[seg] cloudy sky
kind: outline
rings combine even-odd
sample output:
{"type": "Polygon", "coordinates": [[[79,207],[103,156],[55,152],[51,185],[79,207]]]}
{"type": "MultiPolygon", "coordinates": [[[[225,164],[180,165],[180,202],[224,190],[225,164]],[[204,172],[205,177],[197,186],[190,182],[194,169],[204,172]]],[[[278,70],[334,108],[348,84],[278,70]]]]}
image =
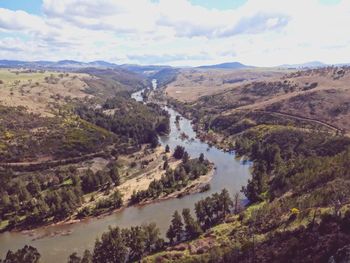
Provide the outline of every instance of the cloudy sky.
{"type": "Polygon", "coordinates": [[[0,59],[39,60],[56,60],[71,59],[83,61],[104,60],[120,64],[125,63],[152,64],[168,64],[176,66],[185,66],[237,61],[250,65],[263,66],[298,63],[317,60],[329,63],[337,63],[350,62],[350,0],[0,0],[0,59]]]}

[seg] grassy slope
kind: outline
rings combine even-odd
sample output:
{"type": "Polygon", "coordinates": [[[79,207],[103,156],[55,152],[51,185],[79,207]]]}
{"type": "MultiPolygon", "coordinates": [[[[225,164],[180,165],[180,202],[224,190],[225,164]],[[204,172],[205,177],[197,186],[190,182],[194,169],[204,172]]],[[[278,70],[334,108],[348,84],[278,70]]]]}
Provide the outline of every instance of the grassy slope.
{"type": "MultiPolygon", "coordinates": [[[[1,69],[0,74],[0,94],[2,99],[0,103],[0,172],[5,174],[8,181],[5,188],[0,190],[1,194],[8,192],[11,198],[15,198],[17,193],[9,189],[17,183],[26,188],[31,180],[39,181],[43,196],[57,190],[77,191],[72,181],[73,176],[83,177],[89,167],[95,172],[109,173],[109,164],[116,161],[115,155],[120,155],[127,160],[118,166],[122,182],[129,180],[138,175],[149,172],[151,166],[157,168],[163,163],[158,154],[154,155],[153,150],[144,150],[148,154],[137,159],[131,156],[130,151],[134,152],[144,148],[138,146],[148,140],[146,131],[154,131],[158,122],[166,119],[166,115],[161,115],[158,108],[142,105],[129,98],[129,94],[145,86],[148,82],[142,77],[124,70],[118,71],[88,70],[92,75],[85,73],[70,73],[33,71],[18,69],[1,69]],[[92,111],[99,111],[99,119],[80,118],[75,111],[80,105],[92,111]],[[99,110],[96,106],[105,102],[106,98],[110,99],[108,108],[99,110]],[[146,161],[142,168],[137,162],[146,161]],[[101,122],[107,123],[106,127],[101,122]]],[[[82,196],[82,204],[76,202],[73,209],[69,212],[69,216],[76,212],[77,206],[94,205],[103,194],[106,199],[111,193],[99,190],[82,196]]],[[[22,202],[17,211],[20,220],[31,214],[32,208],[22,202]]],[[[1,229],[5,228],[13,212],[11,207],[1,215],[1,229]]],[[[39,196],[34,194],[28,197],[30,201],[39,196]]],[[[52,218],[45,218],[44,222],[51,222],[52,218]]],[[[143,186],[148,187],[149,182],[143,186]]]]}
{"type": "MultiPolygon", "coordinates": [[[[224,114],[214,110],[227,105],[219,102],[223,99],[237,101],[233,92],[219,93],[205,103],[206,97],[189,104],[175,103],[182,111],[195,117],[197,125],[203,133],[203,137],[225,148],[235,148],[240,155],[249,157],[254,162],[252,186],[258,200],[238,215],[232,215],[226,222],[209,230],[198,239],[175,246],[157,254],[145,258],[144,262],[252,262],[253,256],[257,262],[327,262],[330,257],[342,257],[341,249],[350,242],[349,224],[350,220],[350,194],[349,190],[350,182],[349,166],[350,160],[350,139],[347,138],[320,124],[304,120],[275,115],[265,112],[243,111],[234,111],[224,114]],[[281,158],[279,162],[273,159],[267,161],[271,145],[278,146],[281,158]],[[260,167],[268,167],[268,163],[272,166],[266,172],[260,167]]],[[[332,68],[323,72],[300,72],[292,76],[298,78],[306,75],[311,82],[319,74],[329,75],[335,73],[332,68]]],[[[325,114],[321,107],[313,109],[315,118],[325,114]]],[[[270,92],[276,93],[272,84],[265,87],[265,92],[271,97],[270,92]]],[[[339,113],[339,121],[345,122],[347,117],[339,113]]],[[[343,91],[346,87],[339,86],[336,95],[343,91]]],[[[304,100],[309,104],[311,100],[306,96],[304,100]]],[[[288,109],[289,104],[283,104],[284,109],[288,109]]],[[[327,93],[329,99],[334,95],[327,93]]],[[[341,79],[327,80],[333,82],[341,79]]],[[[323,88],[316,93],[324,92],[323,88]]],[[[263,91],[258,89],[254,93],[263,91]]]]}
{"type": "Polygon", "coordinates": [[[346,131],[350,130],[349,113],[349,97],[350,91],[348,85],[350,78],[350,68],[325,68],[291,73],[281,72],[244,72],[237,71],[233,72],[227,71],[184,72],[166,89],[166,93],[184,108],[198,118],[209,113],[211,115],[227,115],[234,114],[238,111],[246,112],[260,110],[288,114],[294,116],[310,118],[324,122],[346,131]]]}

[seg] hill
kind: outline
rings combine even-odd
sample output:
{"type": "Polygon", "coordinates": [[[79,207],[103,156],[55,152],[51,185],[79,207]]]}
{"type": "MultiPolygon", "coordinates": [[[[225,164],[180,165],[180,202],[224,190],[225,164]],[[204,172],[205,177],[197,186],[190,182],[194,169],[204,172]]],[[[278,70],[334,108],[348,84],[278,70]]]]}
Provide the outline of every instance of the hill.
{"type": "Polygon", "coordinates": [[[197,67],[197,68],[204,69],[236,69],[251,68],[251,66],[247,66],[241,63],[237,62],[227,62],[229,63],[225,63],[210,65],[205,65],[197,67]]]}
{"type": "MultiPolygon", "coordinates": [[[[319,262],[347,262],[350,238],[350,196],[349,187],[350,139],[346,133],[350,129],[347,103],[350,92],[348,85],[350,73],[349,67],[328,67],[290,72],[277,72],[272,77],[262,78],[257,74],[255,79],[230,85],[225,90],[220,88],[210,90],[204,86],[201,96],[192,96],[192,87],[197,87],[197,81],[214,80],[213,75],[218,76],[216,71],[207,72],[198,80],[197,72],[181,72],[176,80],[164,91],[168,102],[179,111],[191,118],[201,138],[228,151],[235,151],[236,157],[252,161],[252,178],[242,190],[249,202],[245,208],[239,209],[236,202],[226,202],[232,211],[226,218],[218,220],[214,211],[221,203],[210,204],[219,194],[200,201],[195,206],[196,219],[187,220],[178,242],[171,241],[164,250],[144,258],[143,262],[319,262]],[[182,95],[178,96],[170,90],[181,87],[182,95]],[[194,231],[194,220],[204,232],[194,231]],[[186,85],[179,85],[183,79],[187,79],[186,85]]],[[[173,222],[168,224],[173,227],[177,221],[174,214],[173,222]]],[[[172,228],[169,227],[170,238],[172,228]]]]}
{"type": "MultiPolygon", "coordinates": [[[[168,129],[168,116],[158,105],[147,105],[139,103],[130,97],[131,93],[149,86],[149,81],[141,75],[124,69],[80,68],[74,72],[21,67],[15,68],[0,69],[0,175],[2,182],[0,189],[0,231],[16,229],[27,229],[74,218],[97,215],[117,208],[128,203],[128,198],[123,201],[118,188],[119,184],[151,171],[162,164],[163,160],[152,157],[157,153],[158,139],[157,134],[165,134],[168,129]],[[144,160],[143,151],[148,153],[146,157],[153,160],[144,160]]],[[[153,177],[151,176],[128,187],[122,191],[129,199],[134,188],[141,189],[147,188],[153,177]]],[[[60,65],[76,65],[75,61],[62,61],[60,65]]],[[[156,172],[153,176],[160,176],[162,172],[156,172]]]]}
{"type": "Polygon", "coordinates": [[[26,61],[6,60],[0,60],[0,67],[5,68],[19,68],[24,67],[22,68],[39,69],[74,69],[90,67],[101,68],[115,68],[119,66],[115,64],[103,61],[83,62],[71,60],[63,60],[55,62],[51,61],[26,61]]]}
{"type": "Polygon", "coordinates": [[[328,65],[322,62],[318,61],[310,61],[312,62],[308,62],[300,64],[284,64],[277,67],[284,68],[298,69],[307,68],[319,68],[328,66],[328,65]]]}
{"type": "Polygon", "coordinates": [[[205,113],[228,115],[241,111],[262,111],[281,114],[290,118],[299,118],[319,121],[332,126],[339,130],[350,131],[348,104],[350,91],[347,84],[350,77],[350,67],[326,67],[315,69],[308,69],[296,71],[280,70],[245,70],[228,72],[213,70],[207,72],[193,71],[182,71],[175,81],[169,84],[166,90],[168,96],[186,105],[195,116],[199,116],[205,113]]]}

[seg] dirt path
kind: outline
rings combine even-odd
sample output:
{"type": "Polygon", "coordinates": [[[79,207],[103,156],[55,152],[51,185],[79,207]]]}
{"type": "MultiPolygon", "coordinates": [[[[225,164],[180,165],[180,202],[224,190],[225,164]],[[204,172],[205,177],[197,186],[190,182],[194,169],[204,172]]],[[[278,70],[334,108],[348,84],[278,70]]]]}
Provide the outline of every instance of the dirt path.
{"type": "Polygon", "coordinates": [[[287,113],[278,112],[259,110],[255,110],[256,112],[260,112],[272,114],[284,117],[288,117],[296,119],[301,120],[312,122],[319,124],[333,130],[338,132],[342,132],[342,130],[338,128],[337,127],[327,123],[320,120],[310,118],[306,117],[303,117],[287,113]]]}
{"type": "Polygon", "coordinates": [[[31,170],[42,169],[43,169],[43,167],[49,168],[61,165],[64,165],[84,161],[92,158],[104,156],[105,152],[103,151],[99,151],[101,152],[97,152],[77,157],[70,158],[57,160],[53,160],[26,162],[16,162],[4,163],[0,163],[0,167],[16,169],[17,170],[25,170],[26,168],[30,168],[31,170]]]}

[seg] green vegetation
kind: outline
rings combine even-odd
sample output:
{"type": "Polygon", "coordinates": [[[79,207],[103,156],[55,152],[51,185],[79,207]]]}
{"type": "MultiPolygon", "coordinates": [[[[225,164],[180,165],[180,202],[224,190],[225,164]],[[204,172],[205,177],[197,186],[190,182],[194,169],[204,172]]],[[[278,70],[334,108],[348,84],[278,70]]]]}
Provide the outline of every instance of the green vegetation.
{"type": "Polygon", "coordinates": [[[106,130],[85,121],[73,115],[68,115],[60,117],[42,117],[35,114],[29,113],[22,107],[8,107],[0,106],[0,135],[2,139],[0,143],[0,162],[14,162],[35,161],[41,157],[46,157],[50,159],[75,157],[100,151],[116,140],[116,136],[106,130]]]}
{"type": "MultiPolygon", "coordinates": [[[[236,138],[236,145],[237,153],[248,157],[255,162],[252,168],[253,176],[243,191],[247,196],[251,203],[245,210],[241,211],[234,209],[238,215],[227,215],[233,211],[222,208],[221,216],[226,212],[226,222],[213,227],[210,223],[216,214],[212,209],[226,203],[232,208],[232,200],[216,202],[217,194],[197,203],[195,207],[196,215],[202,229],[207,231],[195,240],[178,245],[146,258],[145,262],[163,261],[179,262],[253,262],[326,262],[332,259],[345,260],[350,238],[349,186],[350,179],[349,168],[350,159],[349,138],[313,132],[311,137],[309,132],[286,128],[270,129],[250,128],[236,138]]],[[[173,226],[169,228],[167,236],[174,241],[179,231],[173,226]]],[[[178,215],[174,216],[174,221],[179,222],[178,215]]]]}
{"type": "Polygon", "coordinates": [[[83,100],[60,110],[58,115],[51,117],[44,117],[27,112],[24,107],[10,107],[0,106],[0,170],[2,182],[0,189],[0,212],[1,230],[17,228],[27,228],[65,219],[72,216],[83,217],[100,214],[122,206],[122,196],[116,189],[110,194],[110,190],[120,184],[120,175],[114,159],[124,153],[130,154],[141,149],[141,145],[148,143],[153,148],[158,147],[158,134],[168,133],[169,121],[168,115],[156,105],[142,105],[127,97],[121,96],[106,100],[100,109],[94,109],[91,105],[87,106],[87,101],[83,100]],[[96,172],[86,169],[78,171],[73,165],[91,159],[97,157],[103,157],[110,162],[109,166],[96,172]],[[88,195],[93,194],[102,191],[106,196],[94,200],[90,197],[92,204],[86,205],[88,195]],[[68,163],[72,166],[66,169],[68,163]]]}
{"type": "MultiPolygon", "coordinates": [[[[179,221],[179,214],[173,217],[174,224],[169,228],[167,235],[172,241],[174,246],[164,251],[148,257],[143,261],[151,262],[346,262],[349,249],[350,230],[350,172],[350,139],[331,127],[305,119],[273,114],[275,112],[239,110],[221,116],[220,111],[238,107],[223,103],[224,93],[213,97],[217,101],[204,97],[193,103],[181,103],[177,101],[170,101],[177,109],[193,118],[198,130],[203,134],[203,138],[219,145],[226,149],[235,150],[237,156],[252,161],[252,177],[242,191],[249,200],[248,206],[241,212],[236,197],[233,205],[239,209],[226,210],[226,223],[216,225],[214,212],[209,209],[223,203],[215,204],[215,198],[209,197],[205,204],[203,200],[196,204],[195,211],[199,225],[204,232],[193,240],[178,244],[176,239],[183,230],[183,221],[179,221]]],[[[247,86],[245,92],[251,97],[269,95],[278,86],[260,86],[247,86]]],[[[318,84],[312,83],[306,85],[303,89],[316,88],[318,84]]],[[[221,218],[217,217],[220,223],[221,218]]]]}
{"type": "MultiPolygon", "coordinates": [[[[135,204],[148,199],[154,199],[164,194],[167,195],[178,190],[180,190],[188,185],[190,181],[192,181],[203,175],[207,174],[209,170],[210,164],[208,160],[204,160],[204,155],[202,158],[196,159],[192,159],[184,161],[173,170],[169,168],[166,160],[163,168],[166,168],[166,173],[158,180],[153,180],[150,184],[147,190],[138,191],[134,191],[131,197],[131,204],[135,204]]],[[[185,152],[187,155],[188,156],[187,152],[185,152]]]]}
{"type": "Polygon", "coordinates": [[[57,76],[58,74],[53,72],[47,71],[34,71],[36,70],[30,71],[13,70],[5,69],[0,69],[0,79],[6,84],[14,83],[15,81],[26,82],[30,79],[33,80],[30,82],[44,81],[45,77],[49,77],[52,75],[57,76]]]}
{"type": "Polygon", "coordinates": [[[74,253],[69,257],[68,262],[85,263],[97,263],[112,262],[116,263],[121,262],[135,262],[140,260],[143,256],[160,250],[164,245],[164,240],[160,236],[160,232],[154,223],[151,223],[146,225],[132,227],[128,229],[121,229],[118,227],[110,228],[108,232],[104,233],[101,238],[96,240],[94,247],[93,252],[86,250],[82,258],[77,255],[77,253],[74,253]]]}
{"type": "Polygon", "coordinates": [[[40,254],[37,250],[37,249],[31,246],[30,246],[25,245],[22,249],[19,249],[15,252],[9,250],[5,257],[3,261],[0,258],[0,262],[9,263],[39,263],[41,255],[40,254]]]}
{"type": "Polygon", "coordinates": [[[162,87],[167,85],[175,80],[178,74],[179,70],[177,69],[170,68],[166,68],[161,70],[155,74],[151,75],[152,79],[156,79],[158,87],[162,87]]]}
{"type": "MultiPolygon", "coordinates": [[[[36,172],[16,177],[11,170],[2,170],[1,175],[4,180],[0,187],[1,196],[0,203],[1,220],[3,221],[3,228],[25,228],[64,219],[73,215],[83,204],[84,195],[93,192],[102,190],[106,191],[120,184],[120,179],[118,169],[115,163],[110,163],[107,170],[100,170],[95,173],[90,170],[79,172],[72,166],[67,169],[56,169],[52,175],[44,173],[40,174],[36,172]],[[49,181],[46,181],[49,176],[49,181]]],[[[78,211],[78,217],[100,214],[109,210],[118,208],[122,206],[122,197],[118,190],[115,190],[106,197],[99,199],[93,207],[85,206],[78,211]]]]}
{"type": "Polygon", "coordinates": [[[177,146],[174,151],[174,155],[173,153],[174,158],[178,159],[182,159],[185,152],[185,151],[184,147],[180,146],[177,146]]]}
{"type": "Polygon", "coordinates": [[[94,109],[86,105],[78,105],[75,110],[77,114],[83,119],[98,126],[110,131],[119,136],[121,142],[135,144],[150,143],[154,147],[158,145],[157,134],[164,134],[169,132],[169,122],[167,113],[158,106],[154,104],[146,105],[141,104],[131,99],[120,96],[112,99],[109,99],[103,104],[101,109],[94,109]]]}
{"type": "MultiPolygon", "coordinates": [[[[182,216],[175,210],[167,235],[169,239],[170,243],[165,242],[160,236],[160,232],[155,223],[132,227],[130,229],[110,228],[108,232],[104,233],[101,238],[96,240],[93,252],[85,251],[83,258],[88,256],[90,262],[96,263],[105,262],[135,262],[150,254],[155,253],[173,244],[175,238],[177,243],[195,238],[201,235],[203,232],[201,225],[206,223],[200,220],[197,213],[197,221],[192,216],[189,209],[183,209],[182,216]]],[[[211,226],[222,222],[226,216],[226,212],[232,208],[232,201],[228,194],[227,190],[223,190],[220,194],[214,194],[213,196],[201,201],[208,209],[210,206],[210,213],[214,213],[216,220],[211,221],[211,226]]],[[[69,257],[68,262],[85,262],[75,252],[69,257]]]]}
{"type": "Polygon", "coordinates": [[[139,75],[126,70],[120,69],[107,69],[88,68],[80,70],[82,72],[96,77],[94,78],[86,78],[85,81],[87,85],[85,92],[99,98],[103,100],[116,96],[124,95],[131,95],[131,93],[145,88],[150,85],[150,82],[139,75]]]}

